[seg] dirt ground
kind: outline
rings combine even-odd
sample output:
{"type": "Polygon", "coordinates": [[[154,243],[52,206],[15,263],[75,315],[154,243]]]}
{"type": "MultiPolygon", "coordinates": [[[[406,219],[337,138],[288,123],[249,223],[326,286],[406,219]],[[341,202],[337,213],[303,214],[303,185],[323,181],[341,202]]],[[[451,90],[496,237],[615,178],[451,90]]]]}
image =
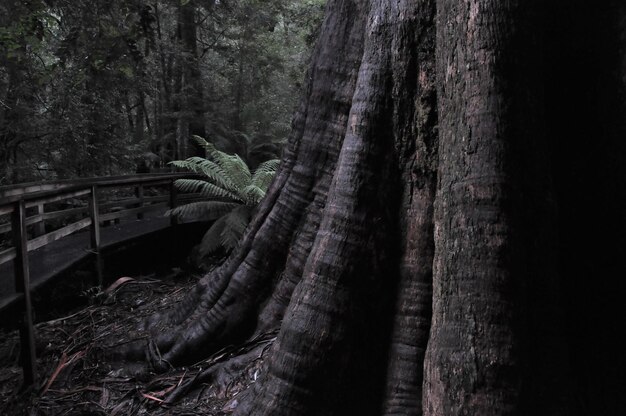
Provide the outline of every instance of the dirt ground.
{"type": "Polygon", "coordinates": [[[268,334],[244,345],[227,348],[192,366],[174,369],[164,374],[150,374],[145,382],[127,374],[123,364],[107,361],[102,358],[104,352],[128,342],[139,322],[157,311],[163,311],[181,299],[198,278],[182,271],[174,271],[163,280],[152,277],[122,277],[105,290],[91,293],[91,305],[69,312],[64,316],[36,325],[38,383],[21,392],[22,376],[19,361],[19,339],[17,331],[0,331],[0,415],[225,415],[230,413],[236,404],[238,394],[256,380],[264,353],[274,340],[273,334],[268,334]],[[211,383],[210,369],[225,365],[229,358],[245,355],[253,356],[245,366],[236,369],[236,376],[228,378],[227,383],[211,383]]]}

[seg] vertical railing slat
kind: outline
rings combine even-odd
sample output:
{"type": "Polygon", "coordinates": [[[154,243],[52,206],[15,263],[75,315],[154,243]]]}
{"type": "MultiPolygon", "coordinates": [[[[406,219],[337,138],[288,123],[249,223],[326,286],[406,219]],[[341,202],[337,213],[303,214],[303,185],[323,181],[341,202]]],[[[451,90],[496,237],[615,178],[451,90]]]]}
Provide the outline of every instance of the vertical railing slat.
{"type": "Polygon", "coordinates": [[[30,293],[30,281],[27,242],[26,213],[25,202],[22,200],[15,202],[12,216],[12,227],[16,256],[14,260],[14,272],[16,292],[23,295],[23,313],[19,324],[21,356],[21,361],[23,369],[24,385],[31,385],[35,383],[36,379],[36,362],[32,307],[30,293]]]}
{"type": "Polygon", "coordinates": [[[89,204],[89,210],[91,221],[90,230],[91,248],[95,255],[96,264],[95,264],[98,283],[99,288],[103,286],[103,269],[100,248],[101,243],[100,238],[99,215],[97,186],[93,185],[91,188],[89,204]]]}
{"type": "MultiPolygon", "coordinates": [[[[136,196],[140,201],[137,206],[138,207],[143,207],[144,203],[144,189],[143,185],[139,185],[135,188],[135,192],[136,196]]],[[[138,213],[137,215],[137,219],[140,220],[144,218],[144,214],[142,213],[138,213]]]]}
{"type": "MultiPolygon", "coordinates": [[[[36,236],[40,236],[44,234],[45,234],[45,224],[43,220],[37,222],[35,226],[35,230],[36,236]]],[[[36,208],[36,215],[40,215],[44,213],[44,204],[38,204],[36,208]]]]}
{"type": "MultiPolygon", "coordinates": [[[[169,208],[172,209],[176,207],[177,201],[177,189],[174,183],[175,181],[176,180],[172,180],[169,187],[170,195],[169,208]]],[[[173,215],[171,215],[170,218],[171,225],[174,225],[178,223],[177,218],[173,215]]]]}

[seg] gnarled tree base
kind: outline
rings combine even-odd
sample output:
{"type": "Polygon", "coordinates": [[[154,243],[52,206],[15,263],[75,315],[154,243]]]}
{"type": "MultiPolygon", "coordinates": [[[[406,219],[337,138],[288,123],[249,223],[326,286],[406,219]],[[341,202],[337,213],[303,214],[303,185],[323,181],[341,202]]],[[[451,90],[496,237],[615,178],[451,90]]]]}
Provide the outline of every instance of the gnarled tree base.
{"type": "MultiPolygon", "coordinates": [[[[174,310],[150,320],[144,329],[151,334],[150,343],[139,343],[125,351],[126,356],[147,360],[157,372],[192,362],[222,349],[277,331],[255,383],[237,399],[236,415],[277,415],[311,414],[460,415],[566,414],[563,341],[559,320],[555,201],[551,178],[551,147],[546,146],[544,76],[533,66],[542,60],[541,33],[534,29],[544,23],[540,2],[331,0],[308,78],[307,96],[295,117],[292,134],[277,176],[235,253],[224,264],[201,280],[193,292],[174,310]]],[[[255,350],[209,370],[202,377],[216,379],[248,366],[260,352],[255,350]]]]}

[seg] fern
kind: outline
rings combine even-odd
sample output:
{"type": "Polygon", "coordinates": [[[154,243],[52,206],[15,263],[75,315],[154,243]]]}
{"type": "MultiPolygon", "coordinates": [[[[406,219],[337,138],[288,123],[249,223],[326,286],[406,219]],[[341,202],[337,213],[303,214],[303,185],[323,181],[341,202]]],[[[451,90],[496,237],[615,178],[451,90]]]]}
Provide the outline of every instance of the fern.
{"type": "MultiPolygon", "coordinates": [[[[254,168],[264,161],[271,159],[278,159],[281,149],[285,141],[268,134],[256,133],[250,136],[240,132],[232,132],[225,137],[217,133],[214,137],[213,144],[215,144],[216,148],[230,154],[238,154],[246,163],[250,168],[254,168]]],[[[199,145],[207,150],[207,156],[212,157],[207,149],[207,141],[195,135],[194,139],[199,145]]]]}
{"type": "Polygon", "coordinates": [[[258,166],[253,175],[251,179],[251,184],[259,188],[264,192],[268,189],[269,185],[274,177],[280,162],[278,159],[273,159],[262,163],[258,166]]]}
{"type": "Polygon", "coordinates": [[[171,162],[174,166],[192,171],[196,173],[202,174],[211,180],[217,185],[225,189],[236,191],[236,185],[229,178],[228,174],[221,166],[214,162],[200,157],[192,157],[182,161],[177,161],[171,162]]]}
{"type": "Polygon", "coordinates": [[[266,191],[255,185],[250,185],[244,188],[243,192],[246,198],[246,203],[251,206],[256,206],[262,199],[265,195],[265,192],[266,191]]]}
{"type": "Polygon", "coordinates": [[[241,189],[247,185],[251,179],[251,173],[245,161],[237,154],[230,155],[216,149],[214,145],[210,143],[198,136],[193,136],[193,137],[199,145],[205,149],[207,156],[211,158],[220,169],[223,176],[229,184],[234,187],[230,189],[241,189]]]}
{"type": "Polygon", "coordinates": [[[237,188],[240,189],[246,186],[250,181],[252,177],[248,167],[244,161],[237,155],[227,155],[221,159],[216,162],[220,164],[229,175],[230,180],[234,183],[237,188]]]}
{"type": "Polygon", "coordinates": [[[172,215],[183,218],[197,218],[206,221],[210,221],[215,220],[227,214],[239,205],[238,203],[215,201],[200,201],[198,202],[194,202],[179,206],[166,212],[166,215],[172,215]]]}
{"type": "Polygon", "coordinates": [[[207,181],[191,179],[180,179],[175,181],[175,185],[181,192],[188,193],[194,193],[198,192],[208,198],[225,198],[237,201],[243,202],[243,199],[239,193],[240,192],[235,193],[215,185],[207,181]]]}
{"type": "Polygon", "coordinates": [[[265,173],[275,173],[278,168],[280,161],[279,159],[272,159],[264,162],[260,164],[259,165],[255,171],[255,174],[260,173],[258,172],[265,173]]]}
{"type": "Polygon", "coordinates": [[[170,210],[166,214],[188,219],[215,220],[202,239],[199,250],[202,256],[209,255],[221,247],[231,251],[238,245],[250,220],[252,211],[262,200],[276,172],[280,161],[276,158],[259,164],[253,174],[244,160],[238,154],[230,155],[216,149],[214,145],[198,136],[193,136],[194,140],[206,151],[207,159],[200,157],[192,157],[185,160],[171,162],[174,166],[204,175],[204,179],[182,179],[175,181],[175,185],[181,192],[200,193],[208,200],[183,205],[170,210]]]}
{"type": "Polygon", "coordinates": [[[239,206],[225,216],[225,226],[221,234],[221,241],[223,246],[228,250],[236,248],[244,233],[250,219],[251,209],[247,206],[239,206]]]}
{"type": "Polygon", "coordinates": [[[221,235],[226,225],[226,216],[222,216],[222,217],[216,220],[207,231],[203,237],[202,241],[199,245],[199,252],[202,257],[209,255],[218,250],[223,244],[221,235]]]}

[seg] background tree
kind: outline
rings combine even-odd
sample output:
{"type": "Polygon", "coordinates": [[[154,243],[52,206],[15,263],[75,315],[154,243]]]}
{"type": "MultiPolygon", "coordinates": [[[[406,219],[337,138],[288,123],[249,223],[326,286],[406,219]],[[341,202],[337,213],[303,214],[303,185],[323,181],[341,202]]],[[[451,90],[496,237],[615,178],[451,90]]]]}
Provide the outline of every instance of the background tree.
{"type": "Polygon", "coordinates": [[[0,32],[0,90],[2,94],[1,155],[3,176],[0,183],[133,172],[141,161],[164,168],[169,160],[184,158],[198,152],[189,139],[192,134],[204,135],[226,147],[243,134],[249,139],[262,137],[265,143],[279,147],[287,134],[291,113],[296,103],[313,31],[319,26],[322,0],[311,0],[259,2],[250,0],[211,2],[170,0],[152,1],[33,1],[3,2],[0,32]]]}
{"type": "Polygon", "coordinates": [[[28,120],[34,120],[38,114],[37,108],[40,107],[42,98],[36,94],[41,77],[45,77],[48,73],[45,69],[46,63],[38,59],[44,34],[42,18],[42,4],[38,3],[32,4],[14,1],[0,4],[0,154],[1,168],[0,183],[14,180],[19,177],[17,167],[13,168],[10,166],[17,164],[20,150],[25,143],[46,136],[41,122],[34,122],[29,125],[28,120]]]}

